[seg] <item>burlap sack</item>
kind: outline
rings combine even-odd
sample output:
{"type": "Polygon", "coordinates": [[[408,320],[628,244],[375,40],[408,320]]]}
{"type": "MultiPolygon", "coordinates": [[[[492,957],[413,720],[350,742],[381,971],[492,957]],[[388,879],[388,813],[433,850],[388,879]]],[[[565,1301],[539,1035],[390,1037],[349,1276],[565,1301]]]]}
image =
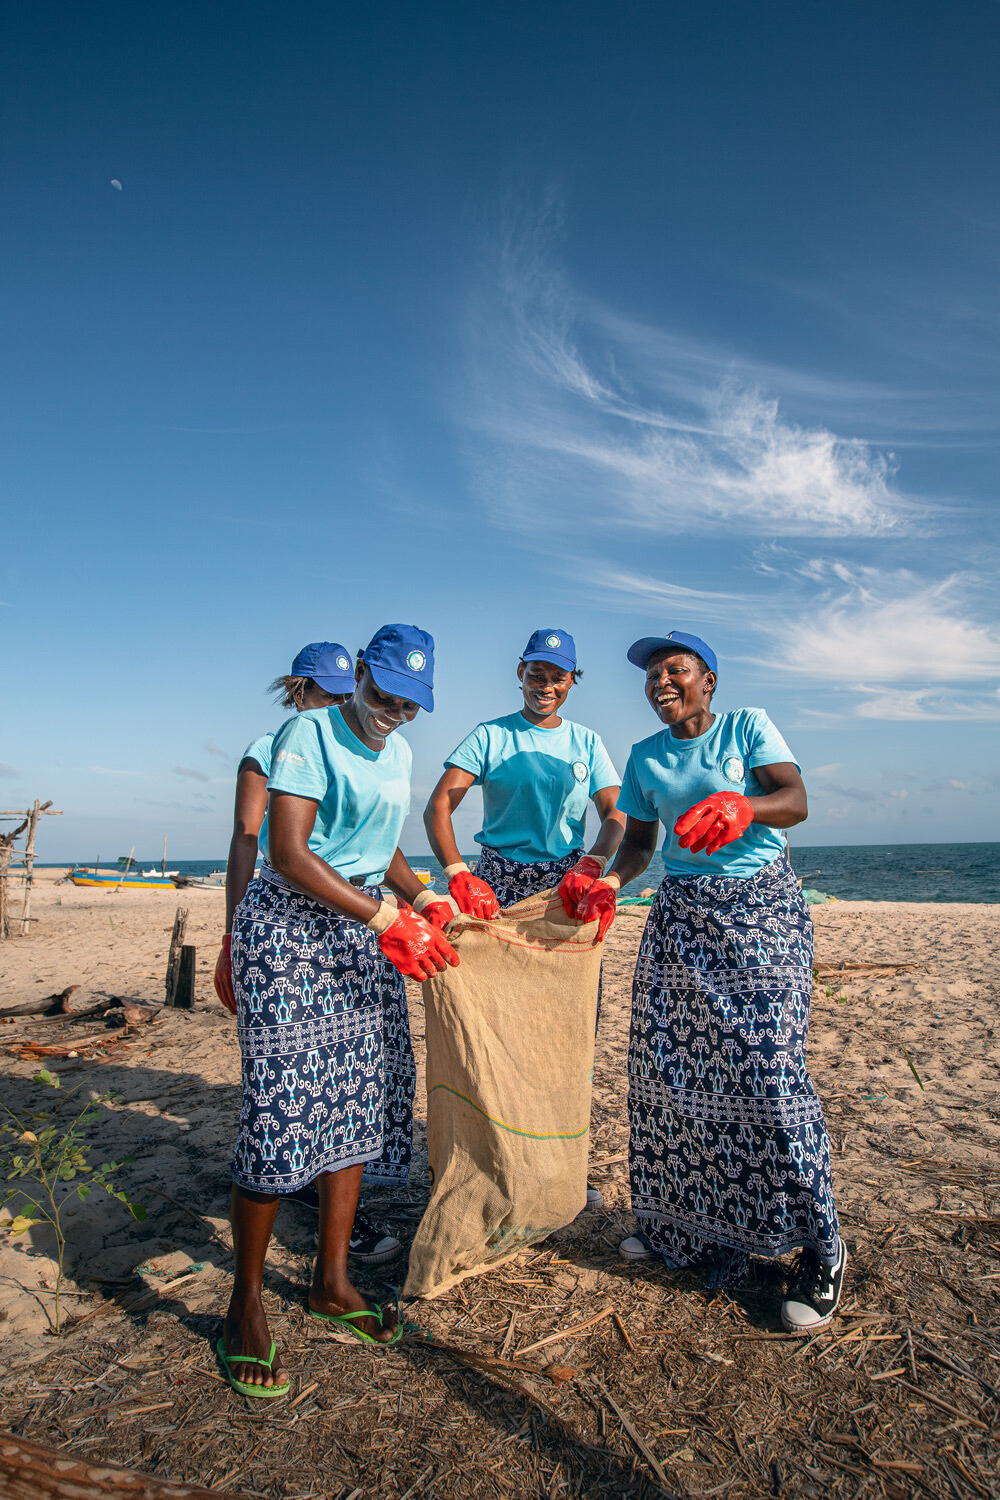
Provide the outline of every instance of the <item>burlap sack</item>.
{"type": "Polygon", "coordinates": [[[585,1205],[597,993],[603,945],[595,944],[597,922],[583,926],[567,918],[556,892],[548,891],[513,905],[492,922],[459,915],[446,931],[462,962],[422,985],[426,1012],[428,1141],[433,1193],[412,1247],[404,1295],[434,1297],[464,1279],[499,1263],[573,1220],[585,1205]]]}

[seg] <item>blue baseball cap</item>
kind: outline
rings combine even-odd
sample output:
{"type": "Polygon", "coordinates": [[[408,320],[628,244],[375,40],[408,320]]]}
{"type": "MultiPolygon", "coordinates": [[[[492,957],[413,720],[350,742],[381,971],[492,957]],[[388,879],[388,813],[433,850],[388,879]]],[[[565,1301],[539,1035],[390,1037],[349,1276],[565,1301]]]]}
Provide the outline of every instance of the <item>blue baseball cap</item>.
{"type": "Polygon", "coordinates": [[[330,642],[314,642],[301,649],[292,663],[291,676],[311,678],[321,689],[332,694],[353,693],[355,684],[354,667],[350,652],[342,644],[330,642]]]}
{"type": "Polygon", "coordinates": [[[377,631],[362,654],[378,688],[385,693],[413,701],[430,713],[434,709],[433,678],[434,642],[430,634],[414,626],[402,624],[388,624],[377,631]]]}
{"type": "Polygon", "coordinates": [[[535,631],[530,638],[521,658],[524,662],[537,661],[546,661],[571,672],[575,670],[577,665],[575,642],[567,632],[557,629],[541,629],[535,631]]]}
{"type": "Polygon", "coordinates": [[[669,631],[666,636],[641,638],[632,644],[627,653],[628,660],[639,668],[645,669],[650,658],[657,651],[670,650],[690,652],[699,656],[710,670],[717,673],[717,659],[715,654],[705,642],[696,636],[680,631],[669,631]]]}

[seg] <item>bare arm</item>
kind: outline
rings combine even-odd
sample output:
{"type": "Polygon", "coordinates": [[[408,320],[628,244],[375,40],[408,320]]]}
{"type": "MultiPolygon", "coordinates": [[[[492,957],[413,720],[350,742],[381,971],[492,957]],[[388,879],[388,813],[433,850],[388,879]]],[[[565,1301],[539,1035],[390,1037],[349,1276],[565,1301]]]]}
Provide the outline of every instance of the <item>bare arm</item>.
{"type": "Polygon", "coordinates": [[[385,874],[385,884],[400,898],[412,904],[414,898],[426,888],[412,869],[398,846],[385,874]]]}
{"type": "Polygon", "coordinates": [[[754,811],[753,823],[776,828],[790,828],[806,820],[808,813],[806,788],[797,767],[791,763],[778,763],[754,768],[754,774],[764,790],[764,796],[748,798],[754,811]]]}
{"type": "Polygon", "coordinates": [[[647,822],[629,816],[615,859],[605,873],[605,878],[613,873],[619,876],[622,888],[639,876],[648,866],[655,852],[659,826],[659,821],[647,822]]]}
{"type": "Polygon", "coordinates": [[[271,865],[296,889],[343,915],[368,923],[379,908],[380,902],[349,883],[308,847],[308,840],[314,826],[318,803],[314,800],[279,791],[271,791],[268,804],[268,854],[271,865]]]}
{"type": "Polygon", "coordinates": [[[424,823],[433,853],[444,868],[462,860],[455,838],[452,820],[455,811],[475,781],[473,773],[449,765],[445,770],[431,795],[424,813],[424,823]]]}
{"type": "Polygon", "coordinates": [[[226,870],[226,934],[231,932],[235,910],[253,877],[258,851],[258,836],[267,807],[267,777],[257,762],[248,756],[241,763],[238,770],[235,799],[234,824],[226,870]]]}
{"type": "Polygon", "coordinates": [[[593,855],[607,859],[613,857],[617,850],[624,834],[626,821],[625,815],[617,810],[616,804],[620,790],[620,786],[612,786],[597,790],[592,799],[601,819],[601,826],[597,837],[590,851],[593,855]]]}

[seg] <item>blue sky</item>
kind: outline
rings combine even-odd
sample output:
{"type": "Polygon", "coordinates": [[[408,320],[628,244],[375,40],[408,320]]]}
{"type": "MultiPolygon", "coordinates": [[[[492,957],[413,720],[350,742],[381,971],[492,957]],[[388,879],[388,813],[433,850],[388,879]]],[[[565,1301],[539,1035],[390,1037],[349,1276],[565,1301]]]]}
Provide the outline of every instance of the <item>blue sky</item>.
{"type": "MultiPolygon", "coordinates": [[[[446,754],[476,721],[517,707],[516,658],[533,628],[559,625],[575,634],[585,675],[568,709],[603,734],[616,763],[656,725],[624,652],[634,637],[662,628],[692,629],[713,643],[722,664],[718,706],[763,705],[806,768],[813,810],[800,844],[1000,839],[1000,636],[996,620],[998,387],[996,6],[992,3],[555,5],[8,4],[2,18],[2,471],[0,803],[52,797],[65,816],[46,825],[41,858],[153,855],[166,831],[175,857],[219,857],[227,848],[234,765],[245,743],[281,719],[263,691],[305,641],[328,637],[358,648],[384,620],[413,621],[437,637],[438,710],[411,726],[418,810],[446,754]]],[[[415,815],[405,845],[427,847],[415,815]]]]}

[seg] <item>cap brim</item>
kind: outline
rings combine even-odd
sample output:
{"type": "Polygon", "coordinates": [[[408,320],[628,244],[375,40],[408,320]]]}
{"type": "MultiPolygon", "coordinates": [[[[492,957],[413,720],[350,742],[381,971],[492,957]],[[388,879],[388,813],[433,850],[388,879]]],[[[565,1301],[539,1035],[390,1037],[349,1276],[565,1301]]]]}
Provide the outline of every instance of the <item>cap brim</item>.
{"type": "Polygon", "coordinates": [[[323,690],[332,694],[338,694],[343,693],[352,694],[355,686],[355,679],[353,673],[336,676],[315,676],[311,679],[323,690]]]}
{"type": "Polygon", "coordinates": [[[717,671],[716,667],[692,646],[667,637],[645,637],[634,642],[627,652],[627,660],[641,669],[645,669],[651,656],[658,651],[667,650],[675,654],[684,654],[694,656],[705,663],[709,670],[717,671]]]}
{"type": "Polygon", "coordinates": [[[414,702],[429,713],[434,710],[433,689],[425,683],[407,675],[387,670],[379,666],[366,663],[377,686],[382,692],[414,702]]]}
{"type": "Polygon", "coordinates": [[[543,661],[559,667],[563,670],[571,672],[576,670],[576,661],[570,658],[553,651],[543,652],[538,651],[525,653],[521,658],[524,662],[543,661]]]}

